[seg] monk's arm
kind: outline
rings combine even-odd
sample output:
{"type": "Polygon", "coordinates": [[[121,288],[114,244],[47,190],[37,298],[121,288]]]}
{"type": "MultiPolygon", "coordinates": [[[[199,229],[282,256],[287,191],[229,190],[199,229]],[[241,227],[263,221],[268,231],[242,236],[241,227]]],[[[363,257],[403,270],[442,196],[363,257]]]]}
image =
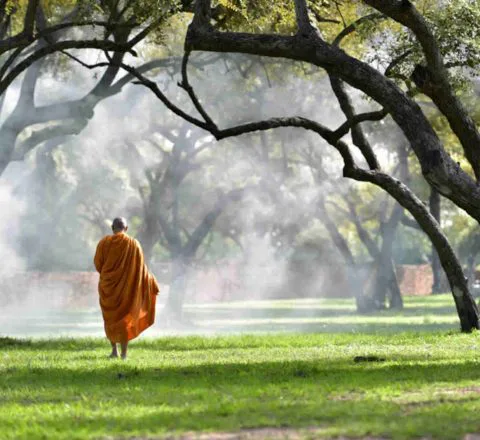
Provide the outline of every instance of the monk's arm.
{"type": "Polygon", "coordinates": [[[98,243],[94,259],[94,264],[96,268],[96,270],[100,273],[103,266],[104,261],[103,248],[104,241],[103,239],[98,243]]]}

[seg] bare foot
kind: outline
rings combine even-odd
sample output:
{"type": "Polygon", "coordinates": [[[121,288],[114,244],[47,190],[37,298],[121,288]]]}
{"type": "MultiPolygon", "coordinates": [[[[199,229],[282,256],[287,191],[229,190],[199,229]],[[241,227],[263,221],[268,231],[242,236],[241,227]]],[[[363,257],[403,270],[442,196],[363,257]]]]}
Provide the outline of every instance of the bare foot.
{"type": "Polygon", "coordinates": [[[109,357],[111,359],[118,358],[118,356],[117,343],[110,341],[111,345],[112,351],[109,357]]]}

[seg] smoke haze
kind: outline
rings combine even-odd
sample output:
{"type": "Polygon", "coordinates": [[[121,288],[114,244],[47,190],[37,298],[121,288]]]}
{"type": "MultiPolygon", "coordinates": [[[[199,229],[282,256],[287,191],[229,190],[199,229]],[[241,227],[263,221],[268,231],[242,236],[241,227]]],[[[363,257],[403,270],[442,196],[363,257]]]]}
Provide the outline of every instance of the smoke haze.
{"type": "MultiPolygon", "coordinates": [[[[69,281],[51,278],[46,282],[38,279],[20,292],[12,282],[16,275],[24,273],[65,273],[94,271],[92,260],[97,241],[109,232],[109,220],[118,215],[130,217],[132,234],[140,237],[145,228],[144,205],[151,191],[148,177],[162,176],[170,165],[170,153],[177,138],[186,144],[184,155],[192,154],[191,169],[178,189],[179,213],[190,233],[217,201],[221,190],[225,194],[237,188],[246,188],[242,199],[231,202],[219,218],[213,231],[199,249],[188,272],[186,318],[190,324],[177,328],[162,328],[162,310],[159,306],[156,329],[149,331],[151,335],[176,332],[251,331],[253,327],[246,322],[251,318],[263,330],[303,329],[310,321],[316,330],[325,328],[319,309],[323,300],[315,299],[277,303],[283,315],[280,326],[269,326],[272,310],[263,308],[256,301],[273,298],[320,297],[325,287],[335,282],[327,270],[318,270],[314,280],[290,283],[291,273],[295,265],[320,265],[329,268],[342,262],[328,238],[317,209],[317,199],[332,194],[341,177],[342,163],[337,153],[315,136],[299,129],[283,129],[215,142],[210,135],[188,125],[170,112],[146,89],[138,85],[129,85],[120,93],[99,103],[86,128],[77,135],[45,142],[27,155],[24,162],[12,162],[0,182],[0,253],[3,265],[0,270],[2,311],[0,325],[6,335],[102,335],[102,323],[95,290],[91,286],[86,298],[75,298],[76,292],[69,281]],[[251,300],[242,307],[233,305],[227,312],[220,302],[208,312],[204,302],[225,300],[234,301],[251,300]],[[223,297],[213,297],[213,287],[205,281],[214,277],[214,271],[224,291],[223,297]],[[289,320],[301,319],[305,321],[296,328],[289,320]],[[329,176],[320,184],[318,176],[322,171],[329,176]],[[202,285],[201,274],[210,273],[202,285]]],[[[228,57],[198,70],[192,69],[192,84],[214,119],[221,127],[276,116],[307,116],[333,129],[344,121],[325,77],[317,73],[312,76],[285,75],[288,65],[265,66],[256,59],[228,57]],[[249,73],[245,79],[235,65],[249,65],[249,73]]],[[[39,82],[35,105],[41,106],[81,98],[96,83],[93,72],[74,66],[73,71],[64,77],[57,72],[44,75],[39,82]]],[[[168,252],[160,235],[153,248],[151,267],[164,286],[160,295],[160,305],[168,296],[168,252]]],[[[171,99],[181,107],[195,113],[183,91],[177,87],[178,75],[166,75],[155,77],[171,99]]],[[[6,96],[2,120],[14,108],[18,95],[18,88],[6,96]]],[[[163,194],[162,207],[167,213],[175,194],[168,186],[163,194]]],[[[357,92],[354,99],[359,109],[372,108],[357,92]]]]}

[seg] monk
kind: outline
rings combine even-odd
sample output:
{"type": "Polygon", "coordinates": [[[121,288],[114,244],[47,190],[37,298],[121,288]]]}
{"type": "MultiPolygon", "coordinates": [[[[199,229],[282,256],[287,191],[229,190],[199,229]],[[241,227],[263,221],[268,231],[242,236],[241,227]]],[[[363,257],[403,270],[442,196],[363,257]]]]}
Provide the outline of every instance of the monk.
{"type": "Polygon", "coordinates": [[[143,253],[139,242],[127,235],[128,225],[125,218],[114,218],[112,225],[113,235],[106,236],[98,244],[94,260],[95,267],[100,274],[98,289],[106,336],[109,340],[112,347],[111,358],[118,358],[117,343],[121,345],[121,358],[126,360],[128,342],[137,336],[154,323],[156,298],[159,288],[156,279],[148,270],[144,262],[143,253]]]}

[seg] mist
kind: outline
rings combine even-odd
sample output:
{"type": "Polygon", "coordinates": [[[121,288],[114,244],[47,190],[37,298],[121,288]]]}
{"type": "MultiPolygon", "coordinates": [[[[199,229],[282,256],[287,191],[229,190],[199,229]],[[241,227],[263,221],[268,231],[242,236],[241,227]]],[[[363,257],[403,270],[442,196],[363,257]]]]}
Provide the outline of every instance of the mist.
{"type": "MultiPolygon", "coordinates": [[[[130,231],[148,251],[149,266],[161,284],[156,324],[145,335],[302,330],[327,331],[334,328],[322,320],[322,297],[333,294],[347,298],[344,307],[354,309],[351,292],[337,268],[345,264],[330,241],[316,201],[336,193],[340,184],[346,193],[352,185],[342,179],[342,163],[338,154],[319,138],[299,129],[281,129],[215,142],[209,134],[191,126],[167,110],[150,91],[139,85],[129,85],[120,93],[98,103],[87,126],[76,135],[56,138],[40,144],[20,162],[12,162],[0,180],[1,207],[0,252],[4,263],[0,271],[1,328],[6,336],[103,336],[103,324],[98,304],[93,259],[97,242],[110,232],[111,219],[120,215],[130,219],[130,231]],[[149,236],[146,227],[146,211],[153,192],[160,195],[162,213],[172,221],[171,208],[176,203],[185,241],[222,196],[241,187],[243,196],[228,203],[186,269],[184,321],[172,322],[163,307],[171,290],[171,257],[162,232],[149,236]],[[190,168],[177,189],[163,183],[171,167],[171,154],[176,142],[183,147],[182,156],[190,168]],[[264,300],[279,300],[265,306],[264,300]]],[[[255,58],[228,56],[191,73],[192,84],[219,127],[270,117],[299,115],[312,118],[334,130],[345,120],[321,71],[302,76],[289,73],[292,64],[272,64],[269,71],[255,58]],[[250,65],[247,80],[234,67],[238,65],[250,65]]],[[[39,81],[35,101],[42,106],[82,97],[95,83],[96,75],[75,65],[69,75],[47,74],[39,81]]],[[[178,106],[194,114],[191,103],[177,85],[179,73],[158,75],[154,78],[178,106]]],[[[19,86],[7,96],[1,120],[14,108],[19,86]]],[[[358,92],[353,96],[359,110],[373,107],[358,92]]],[[[24,140],[32,133],[22,133],[24,140]]]]}

